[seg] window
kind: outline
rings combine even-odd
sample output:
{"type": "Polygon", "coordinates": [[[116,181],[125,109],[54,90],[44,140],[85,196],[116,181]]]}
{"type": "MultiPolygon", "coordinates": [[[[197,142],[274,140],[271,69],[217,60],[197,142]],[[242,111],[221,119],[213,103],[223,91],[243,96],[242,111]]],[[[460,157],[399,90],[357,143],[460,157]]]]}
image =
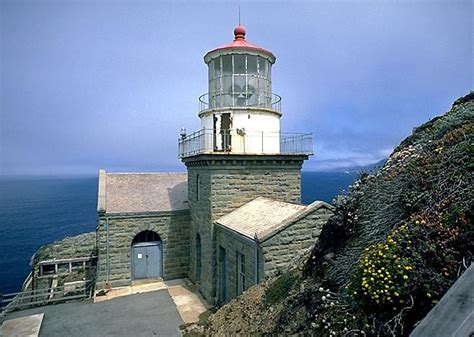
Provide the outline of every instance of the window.
{"type": "Polygon", "coordinates": [[[53,264],[49,264],[47,265],[42,265],[41,268],[41,275],[55,274],[55,265],[53,264]]]}
{"type": "Polygon", "coordinates": [[[238,251],[236,252],[237,256],[237,263],[236,261],[237,269],[237,289],[238,295],[242,294],[245,289],[246,289],[245,280],[245,255],[238,251]]]}
{"type": "Polygon", "coordinates": [[[196,201],[198,201],[200,200],[201,186],[200,187],[201,183],[201,179],[200,174],[197,174],[196,179],[196,201]]]}
{"type": "Polygon", "coordinates": [[[158,234],[152,231],[146,230],[141,232],[135,236],[132,242],[132,245],[136,243],[161,241],[160,240],[160,238],[158,234]]]}

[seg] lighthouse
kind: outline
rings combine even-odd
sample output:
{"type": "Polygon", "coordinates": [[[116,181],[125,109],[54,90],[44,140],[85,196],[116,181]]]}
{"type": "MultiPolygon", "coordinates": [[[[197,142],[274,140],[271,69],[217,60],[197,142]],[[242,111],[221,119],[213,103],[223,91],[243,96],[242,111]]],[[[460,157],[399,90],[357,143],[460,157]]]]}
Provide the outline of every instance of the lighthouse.
{"type": "Polygon", "coordinates": [[[272,52],[247,41],[245,28],[240,25],[234,29],[233,41],[205,54],[204,60],[209,72],[207,93],[200,96],[198,116],[201,122],[199,130],[189,133],[183,128],[178,139],[179,157],[187,168],[187,172],[136,172],[108,173],[104,170],[99,171],[97,238],[97,263],[96,290],[167,280],[187,278],[196,284],[203,297],[211,304],[224,304],[266,278],[283,272],[292,262],[296,253],[309,248],[317,241],[322,227],[333,211],[330,205],[320,201],[305,205],[301,205],[301,170],[303,163],[312,153],[312,133],[282,133],[280,126],[282,116],[281,97],[273,92],[271,71],[276,59],[272,52]]]}
{"type": "Polygon", "coordinates": [[[222,275],[218,275],[218,266],[229,257],[222,257],[220,248],[216,246],[215,221],[222,216],[259,197],[296,204],[301,202],[301,168],[304,161],[313,154],[312,133],[290,133],[281,131],[282,105],[280,96],[272,92],[272,71],[276,58],[272,52],[247,41],[245,28],[239,25],[234,30],[234,37],[232,41],[205,54],[204,61],[208,68],[208,92],[200,96],[198,116],[201,122],[201,129],[188,134],[183,127],[178,143],[179,157],[188,169],[188,199],[190,214],[190,263],[189,278],[200,286],[200,291],[207,300],[213,303],[219,302],[219,292],[224,288],[222,275]]]}

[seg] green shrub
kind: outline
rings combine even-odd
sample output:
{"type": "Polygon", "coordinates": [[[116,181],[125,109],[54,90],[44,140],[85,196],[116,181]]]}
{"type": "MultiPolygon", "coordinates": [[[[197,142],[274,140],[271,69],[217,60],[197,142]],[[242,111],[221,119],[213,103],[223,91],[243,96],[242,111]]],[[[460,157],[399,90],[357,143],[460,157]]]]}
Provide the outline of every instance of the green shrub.
{"type": "Polygon", "coordinates": [[[265,303],[268,305],[272,305],[281,301],[288,296],[289,292],[298,281],[299,277],[293,272],[287,272],[279,277],[271,284],[266,292],[265,297],[265,303]]]}

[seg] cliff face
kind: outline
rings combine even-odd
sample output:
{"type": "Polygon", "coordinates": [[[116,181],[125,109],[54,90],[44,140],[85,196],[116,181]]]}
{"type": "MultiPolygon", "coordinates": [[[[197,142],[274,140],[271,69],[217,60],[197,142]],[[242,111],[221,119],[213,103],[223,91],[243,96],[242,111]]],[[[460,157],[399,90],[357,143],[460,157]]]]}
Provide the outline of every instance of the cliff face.
{"type": "Polygon", "coordinates": [[[294,333],[303,332],[316,335],[407,335],[412,329],[414,324],[428,312],[470,263],[474,254],[474,232],[472,224],[472,188],[474,125],[474,92],[455,102],[449,112],[420,126],[396,148],[382,168],[371,174],[361,174],[360,179],[352,185],[348,194],[337,198],[335,214],[323,228],[319,242],[310,254],[303,258],[286,274],[251,289],[219,310],[208,321],[204,333],[294,333]]]}

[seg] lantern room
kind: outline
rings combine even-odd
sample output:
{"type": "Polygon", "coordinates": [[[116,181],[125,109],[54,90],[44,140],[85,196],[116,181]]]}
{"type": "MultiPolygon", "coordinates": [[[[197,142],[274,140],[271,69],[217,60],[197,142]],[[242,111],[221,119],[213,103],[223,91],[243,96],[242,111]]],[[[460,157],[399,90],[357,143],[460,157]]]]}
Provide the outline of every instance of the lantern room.
{"type": "Polygon", "coordinates": [[[208,103],[211,108],[254,106],[272,108],[271,75],[271,67],[275,61],[275,57],[271,52],[250,43],[245,40],[245,29],[241,26],[237,26],[234,31],[235,40],[226,45],[207,53],[204,59],[209,69],[208,103]]]}

